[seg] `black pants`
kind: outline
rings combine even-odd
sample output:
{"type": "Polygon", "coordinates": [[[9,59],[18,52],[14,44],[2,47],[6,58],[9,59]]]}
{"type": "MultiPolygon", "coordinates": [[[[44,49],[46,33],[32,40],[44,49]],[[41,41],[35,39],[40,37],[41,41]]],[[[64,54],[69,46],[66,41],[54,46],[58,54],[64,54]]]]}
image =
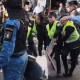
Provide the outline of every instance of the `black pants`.
{"type": "Polygon", "coordinates": [[[30,51],[30,55],[31,53],[32,52],[35,57],[38,56],[35,44],[34,42],[29,42],[29,47],[28,47],[30,51]]]}
{"type": "Polygon", "coordinates": [[[42,49],[44,43],[44,49],[46,50],[47,45],[46,44],[46,38],[45,37],[43,38],[38,38],[38,49],[40,57],[42,54],[42,49]]]}
{"type": "Polygon", "coordinates": [[[52,52],[50,56],[52,57],[55,52],[55,57],[57,70],[57,74],[61,72],[61,68],[60,61],[60,57],[62,49],[62,45],[58,45],[54,47],[52,52]]]}
{"type": "Polygon", "coordinates": [[[55,57],[57,70],[57,74],[61,72],[61,67],[60,62],[60,58],[62,47],[58,46],[55,46],[54,53],[55,51],[55,57]]]}
{"type": "Polygon", "coordinates": [[[65,47],[64,48],[62,52],[62,58],[65,71],[65,73],[68,73],[68,70],[67,57],[70,52],[71,58],[71,66],[69,70],[69,73],[72,74],[75,68],[77,63],[77,59],[79,54],[79,47],[76,47],[77,45],[75,47],[75,48],[73,48],[71,50],[70,46],[73,46],[74,47],[74,45],[75,44],[76,44],[76,43],[72,44],[70,45],[68,45],[65,47]]]}

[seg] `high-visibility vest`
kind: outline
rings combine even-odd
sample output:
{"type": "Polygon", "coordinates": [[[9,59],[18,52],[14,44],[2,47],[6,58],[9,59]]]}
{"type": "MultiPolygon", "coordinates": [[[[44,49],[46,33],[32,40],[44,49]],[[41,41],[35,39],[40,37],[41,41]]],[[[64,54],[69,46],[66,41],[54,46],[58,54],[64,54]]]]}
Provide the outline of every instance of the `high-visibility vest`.
{"type": "Polygon", "coordinates": [[[31,29],[32,28],[28,27],[27,38],[28,40],[30,33],[31,29]]]}
{"type": "Polygon", "coordinates": [[[33,32],[33,34],[37,34],[36,25],[35,20],[34,23],[32,30],[33,32]]]}
{"type": "Polygon", "coordinates": [[[55,21],[51,29],[49,27],[49,23],[46,27],[48,34],[49,38],[52,39],[56,31],[56,28],[58,21],[55,21]]]}
{"type": "Polygon", "coordinates": [[[62,34],[64,37],[66,35],[66,31],[65,31],[68,26],[74,27],[75,30],[74,31],[69,37],[66,41],[66,43],[70,43],[75,41],[79,39],[79,34],[76,28],[73,23],[72,23],[69,21],[67,21],[66,25],[63,27],[62,34]]]}
{"type": "Polygon", "coordinates": [[[32,21],[36,21],[34,20],[36,19],[31,17],[30,20],[32,21]]]}

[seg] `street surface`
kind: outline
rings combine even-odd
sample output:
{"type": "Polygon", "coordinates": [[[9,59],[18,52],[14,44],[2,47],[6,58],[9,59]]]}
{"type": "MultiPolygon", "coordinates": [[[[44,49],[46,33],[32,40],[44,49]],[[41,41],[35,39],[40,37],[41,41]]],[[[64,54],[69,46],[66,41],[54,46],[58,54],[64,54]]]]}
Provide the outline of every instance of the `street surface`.
{"type": "MultiPolygon", "coordinates": [[[[56,78],[56,71],[54,71],[50,63],[51,62],[48,62],[49,74],[49,79],[47,80],[80,80],[80,65],[77,65],[77,66],[72,77],[68,78],[60,77],[61,78],[56,78]]],[[[64,72],[64,68],[62,62],[61,60],[61,62],[62,74],[64,72]]],[[[3,80],[3,75],[1,71],[0,74],[0,80],[3,80]]],[[[36,38],[34,38],[34,40],[37,48],[39,46],[37,45],[38,43],[36,40],[36,38]]],[[[42,50],[42,53],[45,54],[45,52],[46,51],[42,50]]],[[[79,64],[80,62],[80,56],[79,58],[79,64]]],[[[54,62],[55,64],[55,60],[53,60],[54,62]]],[[[45,63],[44,62],[44,64],[45,64],[45,63]]]]}
{"type": "MultiPolygon", "coordinates": [[[[75,71],[74,72],[73,77],[69,78],[63,78],[65,77],[57,78],[55,77],[56,73],[56,71],[53,71],[52,67],[50,65],[49,68],[49,72],[50,70],[49,75],[49,80],[80,80],[80,65],[77,65],[77,67],[75,71]]],[[[1,71],[0,74],[0,80],[3,80],[3,76],[1,71]]],[[[63,64],[62,66],[62,74],[63,72],[63,64]]]]}
{"type": "MultiPolygon", "coordinates": [[[[53,71],[51,69],[50,71],[49,80],[80,80],[80,65],[77,65],[77,66],[72,77],[68,78],[60,77],[62,78],[56,78],[56,77],[55,74],[56,76],[56,71],[51,72],[53,71]]],[[[62,74],[64,72],[63,63],[62,65],[62,74]]],[[[80,60],[79,61],[80,63],[80,60]]]]}

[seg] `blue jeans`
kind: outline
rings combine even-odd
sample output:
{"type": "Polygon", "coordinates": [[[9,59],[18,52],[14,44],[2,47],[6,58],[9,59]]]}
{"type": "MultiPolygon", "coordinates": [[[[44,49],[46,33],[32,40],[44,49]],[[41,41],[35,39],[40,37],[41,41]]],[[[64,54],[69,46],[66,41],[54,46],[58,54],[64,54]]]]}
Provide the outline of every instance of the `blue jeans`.
{"type": "Polygon", "coordinates": [[[24,54],[24,55],[18,58],[10,58],[9,62],[5,67],[4,65],[3,70],[4,80],[23,80],[24,75],[23,77],[24,73],[28,60],[28,56],[26,50],[24,54]]]}

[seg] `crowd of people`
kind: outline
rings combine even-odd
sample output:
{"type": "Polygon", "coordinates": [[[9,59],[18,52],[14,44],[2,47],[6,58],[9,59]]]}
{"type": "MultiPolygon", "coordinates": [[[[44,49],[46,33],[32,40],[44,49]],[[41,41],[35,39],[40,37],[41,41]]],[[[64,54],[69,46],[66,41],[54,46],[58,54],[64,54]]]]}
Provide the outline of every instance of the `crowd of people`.
{"type": "MultiPolygon", "coordinates": [[[[44,50],[47,50],[49,45],[52,40],[54,40],[56,44],[55,45],[50,55],[51,59],[54,56],[56,63],[57,72],[56,73],[56,77],[59,78],[63,75],[65,77],[71,77],[73,74],[74,70],[79,62],[78,63],[78,58],[80,51],[80,7],[79,5],[75,5],[72,1],[70,2],[65,6],[61,5],[63,4],[61,3],[57,14],[55,11],[52,11],[47,14],[46,12],[46,8],[44,8],[43,12],[41,9],[40,13],[38,10],[38,13],[34,13],[30,16],[27,15],[28,11],[25,10],[25,6],[23,9],[23,7],[25,4],[19,2],[7,0],[8,1],[4,1],[2,6],[2,2],[0,10],[1,9],[0,11],[2,15],[0,16],[1,20],[0,22],[1,26],[0,34],[1,38],[0,37],[0,42],[2,46],[0,58],[0,69],[4,70],[3,71],[4,76],[4,80],[23,80],[23,74],[26,80],[39,80],[41,80],[37,78],[40,77],[41,73],[42,73],[41,69],[38,64],[34,62],[36,60],[33,60],[39,56],[43,56],[42,49],[43,51],[43,44],[44,46],[44,50]],[[63,62],[64,68],[64,73],[62,74],[61,68],[60,57],[61,56],[63,62]],[[70,57],[70,64],[71,64],[70,68],[68,67],[67,58],[68,54],[70,57]],[[38,41],[38,50],[33,39],[33,38],[36,37],[38,41]],[[4,4],[5,10],[3,11],[2,7],[4,4]],[[38,66],[35,68],[33,68],[35,64],[36,65],[38,66]],[[5,20],[3,16],[5,16],[5,20]],[[32,56],[28,56],[28,55],[32,55],[32,56]],[[32,57],[33,55],[35,57],[32,57]],[[3,12],[6,11],[5,13],[3,12]],[[25,18],[26,15],[26,20],[25,18]],[[6,16],[5,14],[6,12],[6,16]],[[30,58],[30,62],[29,60],[30,58]],[[32,76],[32,79],[31,78],[32,76]]],[[[35,11],[36,10],[32,11],[35,12],[35,11]]],[[[43,64],[46,65],[46,63],[43,64]]],[[[24,3],[26,3],[25,1],[24,3]]],[[[31,5],[30,6],[31,8],[31,5]]]]}
{"type": "Polygon", "coordinates": [[[79,10],[79,6],[77,3],[77,5],[72,2],[72,1],[68,3],[65,7],[60,3],[60,6],[58,14],[55,14],[57,13],[53,11],[48,13],[46,18],[46,13],[45,15],[44,11],[39,13],[39,14],[34,15],[36,16],[32,16],[34,19],[30,21],[30,23],[29,28],[30,26],[32,30],[32,34],[33,32],[36,36],[38,40],[38,47],[39,55],[42,56],[42,46],[44,43],[44,48],[46,51],[46,47],[49,46],[50,43],[52,39],[56,39],[57,46],[56,44],[50,56],[52,57],[55,52],[55,56],[57,71],[57,75],[55,76],[60,77],[61,75],[61,70],[60,57],[61,54],[62,58],[62,59],[64,67],[64,72],[63,76],[67,77],[71,77],[75,68],[77,67],[75,66],[79,63],[78,60],[80,43],[79,39],[80,31],[79,16],[80,12],[79,10]],[[67,61],[67,57],[70,53],[70,60],[71,66],[69,69],[67,61]],[[68,18],[71,17],[70,19],[68,18]],[[64,17],[65,16],[67,17],[64,17]]]}

